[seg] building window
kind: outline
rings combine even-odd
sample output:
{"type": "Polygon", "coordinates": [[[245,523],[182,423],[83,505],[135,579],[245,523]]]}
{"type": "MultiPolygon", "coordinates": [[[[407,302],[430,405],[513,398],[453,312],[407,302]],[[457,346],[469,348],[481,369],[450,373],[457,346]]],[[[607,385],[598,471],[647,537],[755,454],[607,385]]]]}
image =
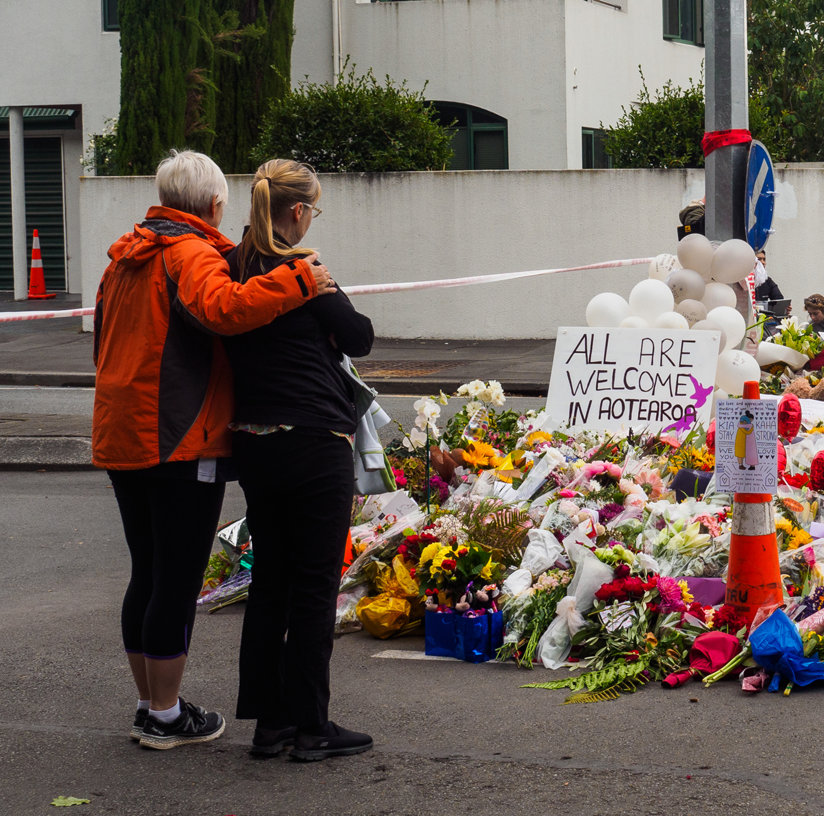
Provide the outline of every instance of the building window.
{"type": "Polygon", "coordinates": [[[104,31],[119,31],[119,23],[118,4],[117,0],[102,0],[102,22],[104,31]]]}
{"type": "Polygon", "coordinates": [[[507,120],[488,111],[471,106],[442,102],[433,103],[443,126],[451,126],[455,130],[452,141],[453,155],[448,170],[508,169],[507,120]]]}
{"type": "Polygon", "coordinates": [[[612,161],[610,156],[606,153],[604,148],[605,138],[605,133],[602,129],[582,128],[582,169],[606,169],[612,167],[612,161]]]}
{"type": "Polygon", "coordinates": [[[702,46],[704,45],[703,0],[663,0],[663,35],[665,39],[702,46]]]}

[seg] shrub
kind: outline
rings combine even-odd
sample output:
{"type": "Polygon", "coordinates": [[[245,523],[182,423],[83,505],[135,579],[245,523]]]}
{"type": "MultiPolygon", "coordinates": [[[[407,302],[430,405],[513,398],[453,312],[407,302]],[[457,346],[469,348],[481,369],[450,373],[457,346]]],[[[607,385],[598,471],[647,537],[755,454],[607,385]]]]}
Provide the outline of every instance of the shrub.
{"type": "Polygon", "coordinates": [[[356,77],[354,65],[348,72],[341,72],[336,83],[313,84],[306,81],[282,98],[272,101],[262,123],[259,140],[252,152],[252,159],[258,164],[275,157],[290,158],[311,164],[319,172],[375,172],[443,169],[451,157],[451,131],[440,124],[433,106],[424,99],[423,92],[411,92],[405,82],[396,85],[387,75],[384,85],[379,84],[371,71],[356,77]]]}

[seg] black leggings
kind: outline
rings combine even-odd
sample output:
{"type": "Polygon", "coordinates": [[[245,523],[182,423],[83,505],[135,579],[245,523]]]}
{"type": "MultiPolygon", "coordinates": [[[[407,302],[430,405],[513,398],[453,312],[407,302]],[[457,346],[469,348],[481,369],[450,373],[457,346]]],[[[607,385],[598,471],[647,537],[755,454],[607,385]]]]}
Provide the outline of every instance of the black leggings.
{"type": "Polygon", "coordinates": [[[247,519],[254,555],[252,578],[242,632],[237,717],[264,720],[271,728],[293,725],[316,734],[327,723],[330,692],[329,665],[333,647],[335,612],[345,545],[351,514],[354,475],[353,454],[350,442],[327,431],[308,431],[297,428],[259,436],[239,431],[234,438],[234,456],[247,504],[247,519]]]}
{"type": "Polygon", "coordinates": [[[202,587],[203,576],[210,554],[222,506],[225,482],[206,483],[189,480],[159,477],[146,470],[108,471],[118,503],[132,562],[131,578],[123,600],[121,618],[122,636],[126,651],[160,659],[174,658],[188,653],[195,616],[197,598],[202,587]]]}

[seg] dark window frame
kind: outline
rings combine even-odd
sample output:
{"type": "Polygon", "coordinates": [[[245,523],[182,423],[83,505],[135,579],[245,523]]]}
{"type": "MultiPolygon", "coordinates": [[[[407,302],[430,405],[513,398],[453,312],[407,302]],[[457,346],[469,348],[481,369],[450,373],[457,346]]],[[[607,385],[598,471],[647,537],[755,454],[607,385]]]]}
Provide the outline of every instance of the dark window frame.
{"type": "MultiPolygon", "coordinates": [[[[466,124],[452,126],[456,132],[454,138],[461,138],[465,140],[465,149],[463,153],[467,158],[468,167],[449,167],[452,170],[499,169],[509,169],[508,157],[508,120],[490,111],[473,106],[459,103],[433,101],[444,125],[448,125],[456,118],[455,113],[459,111],[466,120],[466,124]],[[498,168],[477,168],[475,154],[475,135],[479,133],[500,133],[502,137],[503,167],[498,168]],[[498,121],[491,122],[487,121],[479,122],[474,121],[473,112],[477,113],[478,117],[486,119],[492,118],[498,121]]],[[[458,150],[455,155],[460,155],[458,150]]]]}
{"type": "Polygon", "coordinates": [[[704,0],[662,0],[663,26],[663,38],[668,41],[694,45],[700,47],[705,46],[704,31],[704,0]]]}
{"type": "Polygon", "coordinates": [[[118,5],[117,0],[101,0],[101,11],[102,27],[103,31],[110,31],[114,32],[120,30],[119,20],[118,5]]]}
{"type": "Polygon", "coordinates": [[[598,128],[582,128],[581,132],[582,138],[582,154],[581,159],[582,169],[611,169],[613,166],[611,157],[603,149],[603,141],[605,134],[605,130],[598,128]],[[602,154],[605,164],[601,164],[597,163],[600,155],[602,154]],[[586,161],[588,151],[591,160],[589,164],[586,161]],[[598,148],[599,141],[601,145],[600,150],[598,148]],[[586,150],[589,143],[589,151],[586,150]]]}

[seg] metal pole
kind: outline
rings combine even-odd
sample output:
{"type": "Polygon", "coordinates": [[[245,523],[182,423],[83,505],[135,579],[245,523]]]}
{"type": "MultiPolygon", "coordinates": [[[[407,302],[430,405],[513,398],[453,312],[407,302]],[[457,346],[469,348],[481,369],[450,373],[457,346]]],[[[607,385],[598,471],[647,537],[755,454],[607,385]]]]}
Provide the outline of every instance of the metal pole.
{"type": "Polygon", "coordinates": [[[9,108],[10,179],[11,193],[13,278],[14,300],[26,300],[28,295],[27,274],[26,241],[25,175],[24,170],[24,132],[22,107],[13,106],[9,108]]]}
{"type": "MultiPolygon", "coordinates": [[[[746,0],[705,0],[706,83],[705,130],[709,132],[731,129],[749,129],[748,108],[746,0]]],[[[705,228],[707,237],[713,240],[746,239],[745,208],[746,182],[746,168],[749,146],[745,144],[722,147],[712,152],[706,159],[706,207],[705,228]]]]}

